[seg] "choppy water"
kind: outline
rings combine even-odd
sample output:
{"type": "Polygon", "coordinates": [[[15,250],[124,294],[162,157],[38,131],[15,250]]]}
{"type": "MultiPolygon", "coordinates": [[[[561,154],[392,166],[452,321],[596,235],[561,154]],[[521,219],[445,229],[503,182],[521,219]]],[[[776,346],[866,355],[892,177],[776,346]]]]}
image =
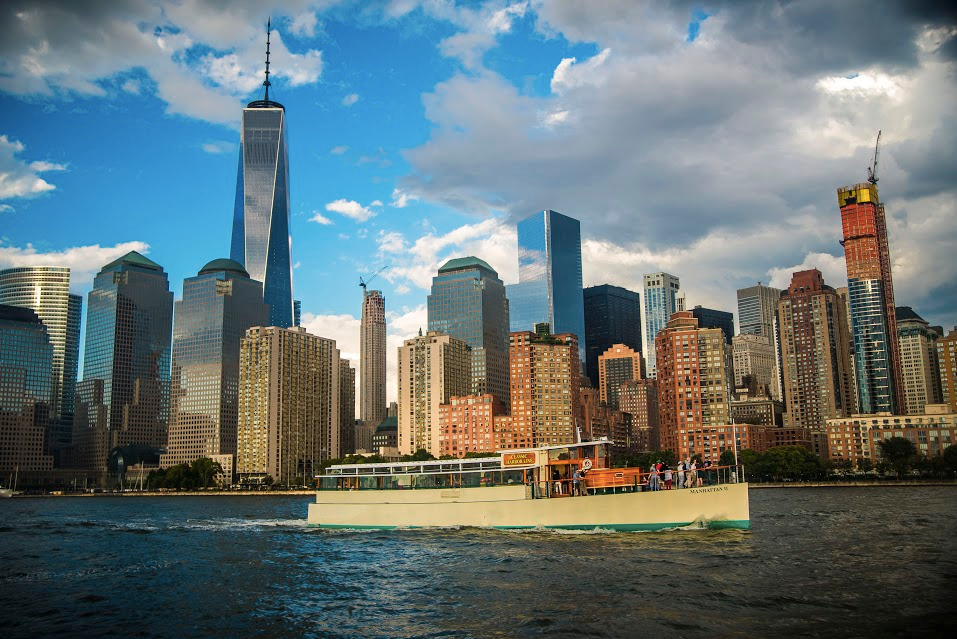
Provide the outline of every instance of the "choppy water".
{"type": "Polygon", "coordinates": [[[306,497],[85,498],[0,500],[0,635],[4,637],[675,637],[815,636],[830,637],[919,636],[952,631],[957,589],[957,488],[818,489],[752,490],[752,531],[684,530],[647,533],[514,532],[471,529],[371,532],[314,530],[305,527],[306,497]]]}

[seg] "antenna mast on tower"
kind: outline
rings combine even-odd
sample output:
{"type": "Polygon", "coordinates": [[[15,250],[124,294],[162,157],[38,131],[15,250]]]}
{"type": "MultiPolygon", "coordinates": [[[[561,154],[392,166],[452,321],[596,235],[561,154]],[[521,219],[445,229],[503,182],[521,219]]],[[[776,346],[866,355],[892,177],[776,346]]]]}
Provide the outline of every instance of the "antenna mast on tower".
{"type": "Polygon", "coordinates": [[[262,83],[265,88],[265,101],[269,102],[269,88],[271,84],[269,80],[270,71],[269,70],[270,63],[269,59],[270,55],[270,45],[271,23],[271,17],[267,19],[267,45],[265,67],[265,81],[262,83]]]}

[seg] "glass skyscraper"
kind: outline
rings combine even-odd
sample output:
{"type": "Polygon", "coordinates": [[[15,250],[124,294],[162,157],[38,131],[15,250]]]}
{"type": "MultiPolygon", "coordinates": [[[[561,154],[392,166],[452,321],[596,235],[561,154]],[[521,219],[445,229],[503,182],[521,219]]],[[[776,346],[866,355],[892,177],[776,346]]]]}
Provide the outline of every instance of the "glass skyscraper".
{"type": "Polygon", "coordinates": [[[666,326],[672,315],[678,310],[678,295],[680,291],[680,282],[678,277],[662,272],[643,275],[645,313],[642,317],[643,323],[644,343],[648,346],[644,354],[646,363],[646,375],[650,377],[656,376],[656,354],[655,339],[659,331],[666,326]]]}
{"type": "Polygon", "coordinates": [[[428,298],[428,331],[439,331],[461,340],[471,347],[471,394],[478,395],[490,393],[505,405],[509,404],[509,360],[508,356],[509,304],[505,294],[505,288],[496,271],[482,260],[472,256],[450,260],[440,268],[432,283],[431,293],[428,298]]]}
{"type": "Polygon", "coordinates": [[[287,328],[294,324],[292,277],[291,240],[289,232],[289,186],[287,137],[284,106],[271,100],[251,101],[243,111],[230,258],[244,266],[250,277],[264,283],[264,302],[270,306],[269,325],[287,328]]]}
{"type": "Polygon", "coordinates": [[[96,470],[105,470],[107,457],[115,447],[134,446],[159,449],[166,445],[170,372],[173,295],[169,288],[167,275],[161,266],[133,251],[103,267],[96,277],[88,301],[83,379],[77,386],[77,406],[74,434],[84,465],[96,470]]]}
{"type": "Polygon", "coordinates": [[[777,304],[780,299],[782,291],[778,289],[758,283],[758,285],[737,290],[737,297],[739,328],[739,334],[745,334],[760,335],[772,339],[774,335],[773,325],[777,310],[777,304]]]}
{"type": "Polygon", "coordinates": [[[537,323],[549,323],[552,334],[573,333],[578,340],[580,360],[585,361],[586,346],[582,278],[580,221],[551,210],[543,210],[517,223],[519,282],[505,287],[510,306],[510,331],[533,331],[537,323]]]}
{"type": "Polygon", "coordinates": [[[620,287],[604,284],[583,289],[586,348],[586,371],[594,387],[599,387],[599,377],[598,362],[599,357],[615,344],[622,344],[638,352],[643,353],[641,330],[641,313],[639,293],[620,287]]]}
{"type": "Polygon", "coordinates": [[[718,328],[722,329],[726,344],[731,344],[734,333],[734,320],[733,313],[730,312],[707,308],[697,305],[691,310],[692,314],[698,321],[699,328],[718,328]]]}
{"type": "Polygon", "coordinates": [[[45,266],[27,266],[7,269],[0,272],[0,304],[32,309],[46,327],[53,350],[49,431],[46,435],[47,452],[58,456],[58,449],[70,445],[72,440],[72,428],[79,353],[82,296],[70,294],[70,271],[69,267],[45,266]]]}
{"type": "Polygon", "coordinates": [[[184,281],[182,300],[175,302],[175,317],[173,337],[170,423],[167,450],[160,463],[165,467],[191,462],[197,458],[223,456],[220,461],[225,469],[234,467],[237,437],[240,344],[248,328],[264,325],[268,319],[268,307],[263,304],[262,283],[251,279],[241,265],[233,260],[217,259],[206,264],[197,275],[184,281]]]}

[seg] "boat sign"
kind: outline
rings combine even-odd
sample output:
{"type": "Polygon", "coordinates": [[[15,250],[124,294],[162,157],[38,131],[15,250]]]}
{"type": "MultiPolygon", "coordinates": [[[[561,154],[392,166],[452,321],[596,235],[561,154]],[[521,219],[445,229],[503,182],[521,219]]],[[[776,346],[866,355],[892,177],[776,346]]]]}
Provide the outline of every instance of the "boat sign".
{"type": "Polygon", "coordinates": [[[503,467],[527,466],[536,464],[536,457],[534,452],[521,452],[519,453],[503,453],[502,458],[502,463],[503,467]]]}

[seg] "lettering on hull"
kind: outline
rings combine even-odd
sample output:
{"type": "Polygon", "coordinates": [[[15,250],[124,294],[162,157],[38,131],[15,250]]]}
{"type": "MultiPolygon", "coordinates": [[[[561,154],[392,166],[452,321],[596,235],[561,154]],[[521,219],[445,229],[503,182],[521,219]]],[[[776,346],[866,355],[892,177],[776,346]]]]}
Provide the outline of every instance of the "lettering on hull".
{"type": "Polygon", "coordinates": [[[706,493],[713,492],[726,491],[730,489],[726,486],[713,486],[715,487],[699,488],[693,488],[689,490],[693,494],[706,493]]]}

